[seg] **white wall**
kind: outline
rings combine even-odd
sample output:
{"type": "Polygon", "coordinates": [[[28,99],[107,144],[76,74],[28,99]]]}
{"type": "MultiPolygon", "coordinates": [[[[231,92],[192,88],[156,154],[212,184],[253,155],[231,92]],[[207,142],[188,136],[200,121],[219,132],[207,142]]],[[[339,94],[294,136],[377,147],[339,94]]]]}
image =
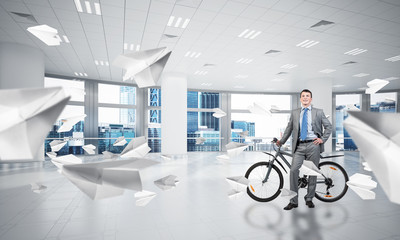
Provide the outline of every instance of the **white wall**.
{"type": "Polygon", "coordinates": [[[161,137],[161,148],[162,154],[175,155],[182,155],[187,153],[187,80],[185,75],[179,74],[165,74],[162,79],[161,88],[162,92],[161,97],[161,124],[162,128],[161,137]]]}
{"type": "Polygon", "coordinates": [[[36,48],[16,43],[0,43],[0,89],[21,88],[29,88],[44,87],[44,70],[45,72],[44,57],[42,51],[36,48]]]}

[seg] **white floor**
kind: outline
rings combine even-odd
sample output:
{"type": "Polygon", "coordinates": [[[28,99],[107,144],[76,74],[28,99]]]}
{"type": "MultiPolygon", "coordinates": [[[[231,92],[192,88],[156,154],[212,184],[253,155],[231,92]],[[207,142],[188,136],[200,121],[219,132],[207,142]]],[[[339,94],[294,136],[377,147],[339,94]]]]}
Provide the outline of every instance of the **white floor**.
{"type": "MultiPolygon", "coordinates": [[[[363,201],[349,189],[345,197],[336,203],[324,203],[314,199],[316,209],[308,209],[304,204],[303,198],[305,190],[300,191],[300,207],[289,212],[282,209],[288,201],[280,197],[270,203],[257,203],[246,195],[236,200],[229,199],[227,194],[231,187],[224,178],[244,174],[249,166],[258,161],[265,159],[264,154],[255,152],[246,152],[230,161],[220,161],[215,157],[221,153],[189,153],[187,159],[166,160],[161,158],[159,154],[151,154],[147,156],[161,163],[141,171],[144,189],[158,194],[147,206],[141,207],[135,205],[134,192],[126,191],[124,195],[108,199],[93,201],[57,172],[55,167],[51,162],[35,163],[0,164],[0,240],[35,239],[172,239],[176,240],[199,239],[325,239],[329,240],[344,239],[400,239],[400,206],[389,202],[378,183],[376,200],[363,201]],[[153,181],[170,174],[177,175],[180,182],[175,189],[163,191],[154,185],[153,181]],[[47,186],[47,190],[39,194],[31,192],[30,182],[37,182],[47,186]]],[[[366,174],[359,162],[358,153],[346,153],[345,157],[335,159],[346,169],[350,176],[357,172],[366,174]]],[[[102,155],[93,157],[86,157],[84,161],[102,160],[102,155]]]]}

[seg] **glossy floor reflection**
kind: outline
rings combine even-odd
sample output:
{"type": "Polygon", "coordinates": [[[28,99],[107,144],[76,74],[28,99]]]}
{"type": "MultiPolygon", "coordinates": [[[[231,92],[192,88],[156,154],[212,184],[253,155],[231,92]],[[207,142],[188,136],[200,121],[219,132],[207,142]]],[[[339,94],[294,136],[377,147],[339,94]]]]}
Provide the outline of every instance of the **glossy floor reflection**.
{"type": "MultiPolygon", "coordinates": [[[[289,211],[281,209],[288,203],[286,199],[279,197],[272,202],[260,203],[254,201],[246,195],[234,200],[228,198],[229,185],[225,177],[243,175],[250,165],[265,158],[263,153],[245,152],[239,156],[228,161],[217,160],[218,153],[189,153],[187,159],[178,159],[170,160],[162,158],[159,154],[149,154],[148,157],[161,163],[140,171],[144,189],[158,194],[146,207],[135,206],[134,192],[127,190],[124,195],[108,199],[93,201],[80,191],[63,176],[58,173],[56,168],[51,162],[33,163],[0,164],[0,239],[170,239],[305,239],[309,240],[316,239],[400,239],[400,206],[389,202],[379,185],[375,191],[378,197],[374,200],[363,201],[356,194],[349,190],[345,197],[336,203],[324,203],[314,199],[316,209],[308,209],[305,205],[303,198],[306,190],[300,189],[299,208],[289,211]],[[163,191],[154,185],[153,181],[171,174],[177,176],[180,183],[173,190],[163,191]],[[30,185],[33,181],[48,187],[45,191],[39,194],[32,191],[30,185]]],[[[360,163],[358,153],[346,153],[345,157],[335,159],[347,170],[349,176],[357,172],[368,174],[360,163]]],[[[84,157],[84,162],[103,160],[103,155],[84,157]]],[[[285,188],[288,181],[288,175],[285,175],[285,188]]]]}

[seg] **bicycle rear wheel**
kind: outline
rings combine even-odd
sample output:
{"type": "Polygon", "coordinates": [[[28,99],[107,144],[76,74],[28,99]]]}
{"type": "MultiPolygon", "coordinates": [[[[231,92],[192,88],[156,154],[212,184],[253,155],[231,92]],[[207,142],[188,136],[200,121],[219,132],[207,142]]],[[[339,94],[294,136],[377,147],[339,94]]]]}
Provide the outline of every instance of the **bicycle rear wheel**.
{"type": "Polygon", "coordinates": [[[245,175],[246,178],[249,179],[249,184],[247,188],[247,192],[250,197],[255,200],[261,202],[267,202],[272,200],[276,198],[280,193],[283,186],[283,177],[281,172],[274,164],[272,166],[269,177],[267,182],[263,183],[262,181],[264,180],[268,170],[269,162],[259,162],[252,165],[247,171],[245,175]]]}
{"type": "Polygon", "coordinates": [[[336,201],[340,199],[344,196],[347,191],[348,187],[346,183],[349,179],[346,172],[342,166],[334,162],[326,161],[319,164],[320,171],[322,172],[326,179],[321,179],[318,177],[316,188],[315,197],[320,200],[326,202],[332,202],[336,201]]]}

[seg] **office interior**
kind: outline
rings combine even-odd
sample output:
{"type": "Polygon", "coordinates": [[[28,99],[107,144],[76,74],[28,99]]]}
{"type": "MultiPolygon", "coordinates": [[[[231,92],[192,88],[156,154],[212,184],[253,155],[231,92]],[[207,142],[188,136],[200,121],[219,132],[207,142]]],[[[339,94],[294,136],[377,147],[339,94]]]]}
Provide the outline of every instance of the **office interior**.
{"type": "MultiPolygon", "coordinates": [[[[365,158],[343,125],[351,110],[398,116],[400,95],[400,1],[394,0],[0,0],[0,90],[62,86],[71,97],[57,121],[53,125],[35,159],[0,160],[0,239],[267,239],[400,239],[400,205],[391,201],[373,172],[365,170],[365,158]],[[377,182],[374,199],[364,200],[350,188],[338,202],[328,203],[314,199],[315,209],[308,208],[303,201],[306,189],[299,190],[299,208],[284,212],[289,199],[279,196],[271,202],[256,202],[245,193],[237,197],[229,197],[231,187],[226,178],[234,176],[243,176],[252,164],[269,159],[263,152],[273,152],[271,140],[282,136],[292,110],[301,107],[299,94],[303,88],[313,92],[313,106],[323,109],[333,127],[332,135],[325,145],[325,151],[343,154],[332,160],[343,166],[349,176],[358,173],[370,176],[377,182]],[[145,206],[135,205],[135,191],[127,190],[119,196],[93,200],[60,173],[47,154],[52,151],[50,144],[54,139],[68,141],[58,152],[58,156],[74,155],[86,163],[107,161],[103,152],[121,153],[125,146],[114,146],[116,139],[123,136],[127,141],[144,136],[151,151],[144,157],[158,163],[139,171],[143,188],[157,195],[145,206]],[[160,77],[152,86],[140,87],[133,77],[123,80],[126,70],[117,65],[115,59],[122,54],[133,56],[144,51],[166,47],[171,53],[160,77]],[[45,24],[56,30],[57,45],[49,46],[26,29],[45,24]],[[62,117],[84,114],[85,118],[73,126],[72,130],[62,133],[56,132],[63,123],[62,117]],[[227,152],[226,145],[232,142],[247,144],[246,150],[228,159],[218,158],[227,152]],[[180,182],[172,189],[164,191],[153,182],[168,175],[175,175],[180,182]],[[374,79],[384,80],[388,83],[376,93],[365,93],[374,79]],[[95,154],[90,155],[81,147],[87,144],[95,145],[95,154]],[[255,105],[262,106],[268,114],[251,113],[255,105]],[[227,115],[219,118],[212,116],[217,107],[227,115]],[[33,192],[33,183],[44,187],[43,191],[33,192]],[[204,143],[196,142],[200,137],[204,143]]],[[[284,188],[289,188],[289,173],[284,176],[284,188]]],[[[20,136],[6,140],[18,145],[20,136]]],[[[8,115],[1,114],[0,124],[8,115]]],[[[0,106],[5,112],[9,103],[0,106]]],[[[291,151],[289,140],[285,149],[291,151]]]]}

